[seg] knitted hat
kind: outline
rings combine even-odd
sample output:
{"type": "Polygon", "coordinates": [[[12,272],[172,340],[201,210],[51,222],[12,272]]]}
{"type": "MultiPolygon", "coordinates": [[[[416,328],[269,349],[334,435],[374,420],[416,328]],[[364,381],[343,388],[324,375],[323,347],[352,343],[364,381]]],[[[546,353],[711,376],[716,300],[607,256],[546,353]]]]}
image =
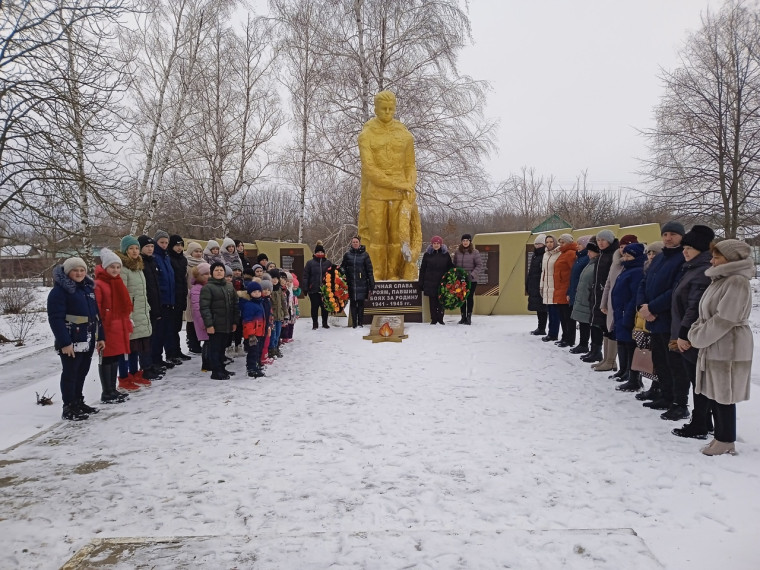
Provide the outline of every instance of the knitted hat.
{"type": "Polygon", "coordinates": [[[534,241],[534,246],[537,245],[545,245],[546,238],[545,234],[542,233],[537,235],[534,241]]]}
{"type": "Polygon", "coordinates": [[[225,270],[225,275],[226,277],[234,275],[233,274],[232,268],[228,265],[225,264],[224,266],[225,270]]]}
{"type": "Polygon", "coordinates": [[[187,247],[186,251],[188,255],[192,255],[193,252],[197,250],[201,250],[202,252],[203,248],[196,242],[190,242],[187,247]]]}
{"type": "Polygon", "coordinates": [[[610,230],[606,229],[598,232],[596,235],[597,240],[604,240],[612,244],[615,240],[615,234],[610,230]]]}
{"type": "Polygon", "coordinates": [[[245,269],[244,267],[243,274],[245,276],[249,276],[253,277],[254,275],[254,270],[251,268],[250,267],[246,267],[245,269]]]}
{"type": "Polygon", "coordinates": [[[315,246],[314,253],[325,252],[325,249],[321,241],[320,242],[319,240],[315,246]]]}
{"type": "Polygon", "coordinates": [[[627,234],[622,237],[621,237],[619,241],[619,245],[622,246],[634,243],[638,243],[638,239],[636,235],[631,234],[627,234]]]}
{"type": "Polygon", "coordinates": [[[234,247],[236,245],[234,240],[228,237],[225,237],[222,244],[222,248],[226,251],[227,247],[232,246],[234,247]]]}
{"type": "Polygon", "coordinates": [[[125,254],[130,246],[135,245],[141,247],[140,243],[139,243],[138,239],[131,235],[127,235],[122,238],[120,244],[120,249],[121,253],[125,254]]]}
{"type": "Polygon", "coordinates": [[[262,279],[259,285],[260,285],[262,291],[266,290],[271,292],[273,289],[273,285],[270,279],[262,279]]]}
{"type": "Polygon", "coordinates": [[[576,242],[581,248],[585,248],[589,242],[592,236],[590,235],[584,235],[577,239],[576,242]]]}
{"type": "Polygon", "coordinates": [[[637,242],[627,244],[622,253],[628,254],[636,258],[643,257],[645,248],[644,245],[637,242]]]}
{"type": "Polygon", "coordinates": [[[701,225],[694,225],[684,236],[681,243],[685,246],[689,246],[701,252],[708,251],[710,244],[715,237],[715,234],[713,230],[707,226],[701,225]]]}
{"type": "Polygon", "coordinates": [[[262,287],[260,283],[253,281],[251,281],[246,284],[246,291],[247,291],[249,295],[254,291],[262,291],[262,287]]]}
{"type": "Polygon", "coordinates": [[[211,272],[211,265],[205,262],[202,262],[195,267],[194,270],[197,270],[197,274],[200,275],[209,275],[211,272]]]}
{"type": "Polygon", "coordinates": [[[168,240],[169,236],[170,238],[169,233],[163,230],[159,230],[155,233],[154,238],[153,238],[155,242],[162,238],[167,238],[168,240]]]}
{"type": "Polygon", "coordinates": [[[467,233],[466,233],[461,236],[461,240],[465,240],[466,239],[471,241],[472,239],[472,238],[471,234],[467,233]]]}
{"type": "Polygon", "coordinates": [[[257,268],[262,270],[263,272],[264,268],[259,264],[255,264],[252,266],[252,270],[254,273],[254,275],[257,268]]]}
{"type": "Polygon", "coordinates": [[[113,252],[107,248],[102,248],[100,252],[101,264],[104,269],[115,263],[122,264],[121,259],[113,252]]]}
{"type": "Polygon", "coordinates": [[[734,239],[726,239],[715,244],[714,248],[720,252],[728,261],[738,261],[750,257],[752,252],[751,247],[745,242],[734,239]]]}
{"type": "Polygon", "coordinates": [[[260,276],[260,277],[262,281],[270,281],[271,283],[271,277],[269,273],[265,272],[260,276]]]}
{"type": "Polygon", "coordinates": [[[140,246],[141,249],[147,245],[155,245],[155,244],[154,240],[146,235],[142,235],[138,237],[138,242],[140,246]]]}
{"type": "Polygon", "coordinates": [[[685,231],[684,225],[679,222],[675,221],[670,221],[662,226],[661,231],[661,235],[667,232],[677,233],[684,237],[685,231]]]}
{"type": "Polygon", "coordinates": [[[277,268],[272,268],[268,273],[272,279],[280,279],[280,270],[277,268]]]}
{"type": "Polygon", "coordinates": [[[436,235],[431,238],[431,244],[437,243],[439,244],[443,244],[443,239],[439,236],[436,235]]]}
{"type": "Polygon", "coordinates": [[[572,243],[574,240],[572,235],[567,233],[563,233],[565,234],[561,234],[559,239],[561,240],[566,244],[572,243]]]}
{"type": "Polygon", "coordinates": [[[83,259],[76,257],[71,257],[65,260],[63,264],[64,272],[67,276],[74,268],[83,268],[87,271],[87,267],[83,259]]]}
{"type": "MultiPolygon", "coordinates": [[[[261,253],[257,255],[257,264],[262,264],[263,259],[268,261],[268,257],[267,254],[263,253],[261,253]]],[[[263,270],[263,265],[262,268],[263,270]]]]}
{"type": "Polygon", "coordinates": [[[226,272],[226,266],[222,263],[218,261],[216,261],[210,265],[210,273],[212,276],[214,272],[217,267],[220,267],[225,268],[225,274],[226,272]]]}
{"type": "Polygon", "coordinates": [[[207,243],[206,247],[204,251],[208,251],[209,252],[214,248],[220,248],[220,246],[218,242],[212,239],[207,241],[207,243]]]}
{"type": "Polygon", "coordinates": [[[662,241],[656,241],[647,245],[645,252],[646,253],[653,252],[657,254],[661,253],[664,247],[664,245],[662,241]]]}
{"type": "Polygon", "coordinates": [[[233,271],[236,270],[243,271],[243,267],[242,263],[238,261],[233,261],[230,267],[233,271]]]}
{"type": "Polygon", "coordinates": [[[168,247],[169,249],[173,249],[175,245],[182,245],[184,248],[184,241],[181,236],[174,234],[169,237],[169,243],[168,247]]]}

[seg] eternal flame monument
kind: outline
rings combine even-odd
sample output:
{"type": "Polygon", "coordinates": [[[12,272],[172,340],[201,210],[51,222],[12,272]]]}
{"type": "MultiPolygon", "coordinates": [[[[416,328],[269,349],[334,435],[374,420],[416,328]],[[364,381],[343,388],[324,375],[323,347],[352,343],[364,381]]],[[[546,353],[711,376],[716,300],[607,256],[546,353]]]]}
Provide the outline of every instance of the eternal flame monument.
{"type": "Polygon", "coordinates": [[[416,281],[418,275],[417,262],[422,246],[421,224],[417,205],[415,188],[417,176],[415,162],[414,138],[404,124],[394,118],[396,107],[396,97],[391,91],[382,91],[375,96],[375,117],[365,124],[358,138],[361,166],[361,193],[358,226],[359,234],[373,262],[375,281],[399,280],[416,281]]]}

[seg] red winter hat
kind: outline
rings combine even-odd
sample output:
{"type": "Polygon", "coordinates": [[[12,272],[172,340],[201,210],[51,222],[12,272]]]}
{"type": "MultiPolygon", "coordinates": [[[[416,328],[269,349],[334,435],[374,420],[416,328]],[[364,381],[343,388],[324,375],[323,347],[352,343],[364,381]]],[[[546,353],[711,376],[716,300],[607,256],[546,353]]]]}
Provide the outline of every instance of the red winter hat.
{"type": "Polygon", "coordinates": [[[619,245],[622,246],[634,243],[638,243],[638,239],[636,235],[631,234],[627,234],[622,237],[619,241],[619,245]]]}
{"type": "Polygon", "coordinates": [[[436,243],[443,244],[443,239],[439,236],[436,235],[431,238],[431,244],[436,243]]]}

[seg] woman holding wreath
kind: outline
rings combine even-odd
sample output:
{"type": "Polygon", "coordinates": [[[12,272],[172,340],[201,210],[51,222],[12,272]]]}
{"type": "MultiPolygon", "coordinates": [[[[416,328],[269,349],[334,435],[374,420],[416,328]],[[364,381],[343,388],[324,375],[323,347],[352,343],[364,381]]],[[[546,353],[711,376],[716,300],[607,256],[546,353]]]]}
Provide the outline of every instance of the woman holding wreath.
{"type": "Polygon", "coordinates": [[[482,264],[482,259],[478,250],[473,247],[471,234],[467,233],[462,235],[460,244],[455,253],[453,261],[454,266],[465,270],[468,275],[469,291],[465,302],[461,308],[461,318],[458,324],[471,325],[471,316],[474,305],[474,296],[480,271],[482,264]]]}
{"type": "Polygon", "coordinates": [[[454,265],[447,249],[441,237],[436,235],[432,237],[431,242],[423,256],[419,273],[419,288],[429,299],[429,304],[431,320],[431,325],[439,324],[444,325],[444,309],[438,298],[439,290],[443,276],[454,265]]]}

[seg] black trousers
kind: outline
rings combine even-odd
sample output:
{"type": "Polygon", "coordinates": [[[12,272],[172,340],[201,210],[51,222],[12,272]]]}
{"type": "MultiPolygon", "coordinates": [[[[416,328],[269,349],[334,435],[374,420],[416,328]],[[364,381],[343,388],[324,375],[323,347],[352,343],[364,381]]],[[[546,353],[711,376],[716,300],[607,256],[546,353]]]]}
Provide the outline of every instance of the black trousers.
{"type": "Polygon", "coordinates": [[[213,334],[209,334],[209,339],[207,342],[209,363],[211,367],[212,373],[219,374],[224,371],[224,352],[229,339],[230,333],[217,333],[213,334]]]}
{"type": "Polygon", "coordinates": [[[546,331],[547,322],[548,318],[548,311],[537,311],[538,326],[538,330],[542,331],[546,331]]]}
{"type": "Polygon", "coordinates": [[[720,404],[713,400],[708,399],[711,404],[711,408],[714,414],[715,424],[714,436],[716,440],[726,443],[732,443],[736,441],[736,404],[720,404]]]}
{"type": "Polygon", "coordinates": [[[576,333],[576,322],[571,317],[571,306],[568,304],[559,304],[557,306],[559,310],[560,322],[562,329],[562,335],[561,340],[571,345],[575,345],[576,333]]]}
{"type": "Polygon", "coordinates": [[[662,399],[681,405],[686,405],[688,401],[688,389],[681,402],[676,402],[675,395],[675,386],[683,387],[684,382],[688,387],[688,378],[682,362],[681,353],[669,351],[670,333],[652,333],[650,336],[654,371],[659,380],[662,399]]]}
{"type": "Polygon", "coordinates": [[[321,309],[322,324],[324,325],[327,324],[328,312],[324,306],[322,302],[322,297],[321,293],[309,293],[309,297],[311,304],[311,316],[314,326],[318,326],[318,315],[321,309]]]}
{"type": "Polygon", "coordinates": [[[65,405],[71,404],[83,398],[83,388],[86,377],[89,371],[94,350],[94,344],[88,352],[75,352],[73,357],[59,353],[62,364],[62,370],[60,383],[61,395],[64,406],[65,405]]]}
{"type": "Polygon", "coordinates": [[[431,322],[435,323],[442,322],[444,315],[445,311],[438,298],[438,295],[432,295],[428,296],[429,302],[429,306],[431,318],[431,322]]]}
{"type": "Polygon", "coordinates": [[[167,332],[167,337],[165,340],[167,358],[177,358],[181,352],[180,339],[180,334],[184,320],[184,310],[175,306],[171,309],[170,316],[171,325],[167,332]]]}
{"type": "MultiPolygon", "coordinates": [[[[712,400],[701,394],[693,393],[693,403],[694,405],[692,415],[691,422],[707,430],[708,423],[708,419],[712,414],[712,400]]],[[[693,390],[696,383],[696,357],[687,358],[686,353],[682,353],[682,361],[689,382],[693,390]]],[[[679,394],[676,394],[676,404],[681,401],[679,394]]],[[[683,402],[687,401],[688,395],[688,386],[687,388],[687,395],[683,402]]],[[[692,349],[696,352],[696,349],[692,349]]]]}
{"type": "Polygon", "coordinates": [[[469,284],[470,288],[467,296],[464,303],[460,309],[461,314],[464,316],[472,314],[474,305],[474,298],[477,282],[471,281],[469,284]]]}
{"type": "Polygon", "coordinates": [[[637,345],[633,341],[629,342],[617,341],[617,349],[620,369],[621,373],[626,374],[630,372],[634,353],[637,345]]]}
{"type": "Polygon", "coordinates": [[[597,346],[601,347],[603,345],[604,333],[605,332],[602,328],[592,325],[590,327],[590,332],[591,344],[597,346]]]}
{"type": "Polygon", "coordinates": [[[187,340],[188,350],[196,353],[202,351],[201,345],[196,333],[195,326],[193,321],[189,321],[186,325],[186,336],[187,340]]]}
{"type": "Polygon", "coordinates": [[[579,340],[579,345],[584,346],[588,346],[591,332],[591,325],[588,323],[578,323],[580,337],[579,340]]]}

